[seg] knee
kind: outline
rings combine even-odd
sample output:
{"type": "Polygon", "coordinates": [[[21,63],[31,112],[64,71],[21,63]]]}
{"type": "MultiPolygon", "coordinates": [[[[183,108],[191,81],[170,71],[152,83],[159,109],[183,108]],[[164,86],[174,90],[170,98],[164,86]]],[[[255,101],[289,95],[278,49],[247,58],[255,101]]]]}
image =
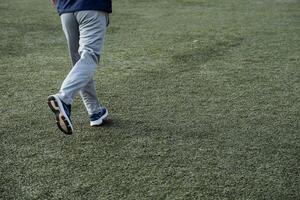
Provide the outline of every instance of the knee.
{"type": "Polygon", "coordinates": [[[82,50],[80,53],[81,59],[88,59],[96,63],[99,63],[100,59],[100,55],[98,53],[91,49],[84,49],[86,50],[82,50]]]}

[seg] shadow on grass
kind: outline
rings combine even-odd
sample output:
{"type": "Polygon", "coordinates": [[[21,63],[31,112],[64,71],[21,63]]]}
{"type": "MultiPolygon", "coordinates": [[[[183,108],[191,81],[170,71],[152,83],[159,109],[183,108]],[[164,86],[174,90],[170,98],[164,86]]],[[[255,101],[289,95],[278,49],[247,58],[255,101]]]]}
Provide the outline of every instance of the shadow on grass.
{"type": "Polygon", "coordinates": [[[161,126],[159,123],[155,123],[150,121],[142,120],[129,119],[113,118],[108,118],[110,119],[106,119],[100,126],[95,126],[92,128],[98,129],[96,128],[113,129],[122,130],[122,132],[127,132],[132,133],[132,131],[137,132],[144,132],[148,133],[153,132],[159,132],[166,131],[167,126],[165,127],[161,126]]]}
{"type": "Polygon", "coordinates": [[[140,124],[136,121],[130,120],[123,120],[119,118],[108,118],[110,119],[105,119],[102,124],[97,126],[93,126],[93,128],[98,129],[96,128],[101,128],[118,129],[128,129],[128,127],[133,127],[137,128],[137,126],[135,125],[140,124]]]}
{"type": "Polygon", "coordinates": [[[105,120],[104,120],[102,125],[100,126],[110,128],[113,127],[114,127],[119,123],[115,120],[110,118],[105,120]]]}

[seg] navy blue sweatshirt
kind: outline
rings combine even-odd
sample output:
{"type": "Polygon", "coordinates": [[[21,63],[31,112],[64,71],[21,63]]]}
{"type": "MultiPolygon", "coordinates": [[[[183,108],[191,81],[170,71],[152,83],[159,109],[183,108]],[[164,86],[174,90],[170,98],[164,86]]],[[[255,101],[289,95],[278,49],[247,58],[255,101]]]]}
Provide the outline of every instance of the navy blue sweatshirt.
{"type": "Polygon", "coordinates": [[[58,12],[61,16],[62,13],[67,13],[85,10],[98,10],[110,13],[112,12],[112,0],[57,0],[56,4],[58,12]]]}

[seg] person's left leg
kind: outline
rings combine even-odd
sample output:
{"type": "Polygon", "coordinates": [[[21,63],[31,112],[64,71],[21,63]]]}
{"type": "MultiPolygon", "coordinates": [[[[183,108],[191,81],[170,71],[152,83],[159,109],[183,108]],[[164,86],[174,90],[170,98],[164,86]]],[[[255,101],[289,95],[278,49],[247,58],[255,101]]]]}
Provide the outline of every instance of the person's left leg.
{"type": "MultiPolygon", "coordinates": [[[[67,41],[70,55],[73,65],[80,59],[80,56],[78,52],[79,44],[79,25],[74,14],[72,13],[65,13],[60,16],[62,17],[61,18],[62,28],[65,34],[67,41]]],[[[48,104],[50,108],[54,113],[56,117],[56,122],[59,129],[63,132],[67,134],[72,134],[73,128],[71,120],[71,105],[63,101],[62,100],[57,94],[53,95],[48,96],[48,104]]]]}

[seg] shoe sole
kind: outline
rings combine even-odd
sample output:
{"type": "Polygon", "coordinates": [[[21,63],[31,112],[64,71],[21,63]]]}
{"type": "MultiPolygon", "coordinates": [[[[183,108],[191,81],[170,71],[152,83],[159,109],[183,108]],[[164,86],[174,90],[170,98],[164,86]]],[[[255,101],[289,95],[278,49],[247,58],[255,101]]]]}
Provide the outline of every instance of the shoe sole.
{"type": "Polygon", "coordinates": [[[48,97],[48,105],[51,110],[52,110],[56,117],[56,123],[59,129],[64,133],[68,135],[72,134],[73,130],[73,127],[71,122],[69,118],[66,114],[64,110],[63,106],[59,98],[54,95],[48,97]]]}
{"type": "Polygon", "coordinates": [[[101,117],[97,120],[92,122],[90,122],[90,125],[91,127],[96,126],[100,126],[107,117],[108,115],[108,110],[106,110],[106,113],[101,117]]]}

